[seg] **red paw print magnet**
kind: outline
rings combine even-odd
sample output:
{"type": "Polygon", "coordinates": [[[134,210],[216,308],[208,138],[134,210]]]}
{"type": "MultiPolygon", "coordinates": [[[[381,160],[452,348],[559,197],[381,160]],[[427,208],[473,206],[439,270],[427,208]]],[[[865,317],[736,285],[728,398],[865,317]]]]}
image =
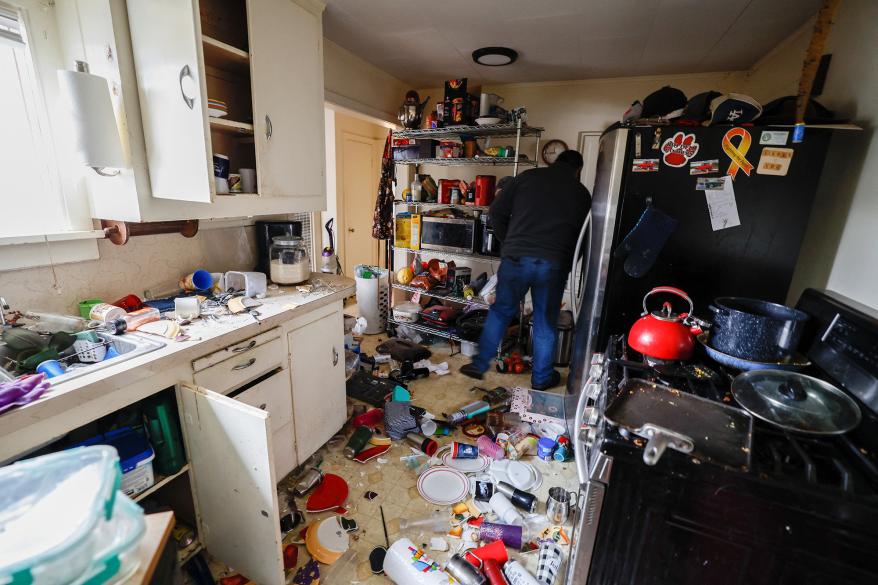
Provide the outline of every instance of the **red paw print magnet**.
{"type": "Polygon", "coordinates": [[[695,140],[696,138],[694,134],[686,134],[683,132],[678,132],[672,137],[667,139],[662,145],[661,150],[663,154],[663,160],[666,165],[673,167],[682,167],[698,153],[699,145],[695,140]]]}

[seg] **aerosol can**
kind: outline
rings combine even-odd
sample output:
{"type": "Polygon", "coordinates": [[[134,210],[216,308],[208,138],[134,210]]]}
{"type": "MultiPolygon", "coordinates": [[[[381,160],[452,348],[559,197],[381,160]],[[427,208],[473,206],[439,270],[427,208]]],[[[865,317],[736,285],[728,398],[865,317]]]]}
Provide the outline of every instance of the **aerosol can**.
{"type": "Polygon", "coordinates": [[[323,249],[321,257],[321,273],[338,274],[339,272],[339,268],[338,259],[334,247],[334,237],[333,228],[334,218],[330,218],[325,224],[325,228],[327,232],[329,241],[329,245],[323,249]]]}

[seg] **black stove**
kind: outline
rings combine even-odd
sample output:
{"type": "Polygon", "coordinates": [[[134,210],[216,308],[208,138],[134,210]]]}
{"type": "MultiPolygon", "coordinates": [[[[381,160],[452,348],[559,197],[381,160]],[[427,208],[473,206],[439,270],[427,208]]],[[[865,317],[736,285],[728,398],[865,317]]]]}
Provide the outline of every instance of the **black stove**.
{"type": "Polygon", "coordinates": [[[724,368],[698,352],[688,364],[650,364],[626,345],[624,335],[612,336],[604,354],[594,358],[591,378],[593,399],[586,410],[584,441],[589,478],[583,488],[587,503],[578,528],[579,547],[567,582],[598,584],[791,584],[878,583],[878,315],[831,294],[808,290],[798,305],[812,317],[802,345],[813,364],[806,374],[824,379],[853,395],[860,407],[863,419],[857,428],[841,436],[821,437],[789,432],[754,418],[749,468],[727,468],[668,449],[654,467],[643,464],[643,440],[602,421],[601,414],[625,379],[640,378],[737,407],[729,387],[738,372],[724,368]]]}

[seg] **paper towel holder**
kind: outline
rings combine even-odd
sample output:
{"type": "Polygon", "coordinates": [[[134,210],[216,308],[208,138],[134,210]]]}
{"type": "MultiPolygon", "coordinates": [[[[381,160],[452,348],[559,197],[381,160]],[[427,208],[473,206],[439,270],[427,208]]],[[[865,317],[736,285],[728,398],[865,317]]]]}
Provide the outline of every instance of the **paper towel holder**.
{"type": "MultiPolygon", "coordinates": [[[[106,97],[87,101],[88,105],[74,120],[74,129],[77,139],[77,146],[84,164],[100,176],[111,177],[119,175],[124,162],[118,131],[109,93],[107,92],[106,97]],[[99,128],[103,130],[95,133],[93,128],[99,128]]],[[[106,79],[91,74],[87,62],[82,60],[75,60],[75,71],[59,71],[59,80],[69,93],[71,100],[70,106],[74,109],[74,95],[86,95],[99,80],[106,83],[106,79]]]]}

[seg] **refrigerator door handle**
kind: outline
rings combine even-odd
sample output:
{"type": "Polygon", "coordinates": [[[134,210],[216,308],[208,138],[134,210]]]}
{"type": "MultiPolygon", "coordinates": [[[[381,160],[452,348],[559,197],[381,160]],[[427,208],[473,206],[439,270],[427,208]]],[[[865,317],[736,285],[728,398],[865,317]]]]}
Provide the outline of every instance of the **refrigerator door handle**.
{"type": "Polygon", "coordinates": [[[589,378],[586,383],[581,389],[577,403],[574,420],[574,427],[572,430],[572,435],[574,446],[574,459],[576,466],[580,484],[585,485],[589,478],[587,454],[585,442],[585,437],[583,437],[583,420],[588,393],[586,390],[592,378],[589,378]]]}
{"type": "Polygon", "coordinates": [[[571,271],[571,284],[570,288],[571,296],[571,307],[575,324],[578,319],[581,306],[581,297],[582,291],[578,284],[581,280],[583,289],[587,279],[591,250],[591,222],[592,214],[590,210],[582,227],[575,249],[571,271]],[[586,252],[583,259],[581,278],[577,273],[577,260],[586,234],[588,234],[586,252]]]}

